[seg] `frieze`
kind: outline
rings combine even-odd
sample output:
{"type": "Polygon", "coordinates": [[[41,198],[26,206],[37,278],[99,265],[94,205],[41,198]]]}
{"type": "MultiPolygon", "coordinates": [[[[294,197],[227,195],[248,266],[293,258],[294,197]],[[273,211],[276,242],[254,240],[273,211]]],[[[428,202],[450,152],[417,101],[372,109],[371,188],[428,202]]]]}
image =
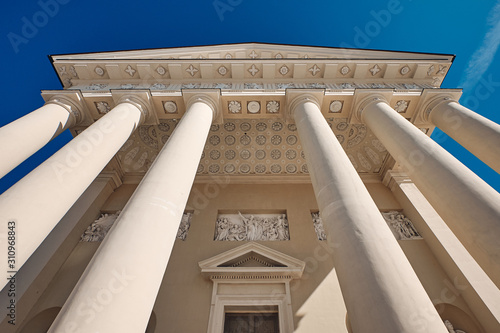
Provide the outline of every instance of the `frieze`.
{"type": "Polygon", "coordinates": [[[219,241],[282,241],[290,239],[286,214],[243,214],[239,211],[238,214],[219,214],[217,219],[214,240],[219,241]]]}
{"type": "MultiPolygon", "coordinates": [[[[296,89],[329,89],[333,90],[348,89],[364,89],[368,88],[375,89],[387,89],[418,90],[435,88],[435,83],[428,84],[418,83],[393,83],[375,82],[371,83],[361,82],[322,82],[294,83],[290,82],[286,83],[271,83],[251,82],[241,83],[223,82],[207,83],[193,82],[169,83],[166,79],[159,82],[148,83],[143,81],[139,84],[97,83],[77,84],[71,87],[71,89],[79,89],[83,91],[87,91],[121,89],[137,89],[141,90],[148,89],[157,91],[161,90],[176,91],[180,89],[198,89],[202,88],[213,89],[238,90],[245,89],[245,90],[260,89],[273,90],[296,89]]],[[[63,76],[67,79],[73,79],[67,74],[63,76]]],[[[441,80],[443,77],[435,77],[434,80],[441,80]]],[[[259,70],[255,67],[255,72],[252,70],[256,75],[259,70]]],[[[219,73],[223,76],[223,68],[219,73]]],[[[195,73],[196,67],[191,70],[195,73]]]]}

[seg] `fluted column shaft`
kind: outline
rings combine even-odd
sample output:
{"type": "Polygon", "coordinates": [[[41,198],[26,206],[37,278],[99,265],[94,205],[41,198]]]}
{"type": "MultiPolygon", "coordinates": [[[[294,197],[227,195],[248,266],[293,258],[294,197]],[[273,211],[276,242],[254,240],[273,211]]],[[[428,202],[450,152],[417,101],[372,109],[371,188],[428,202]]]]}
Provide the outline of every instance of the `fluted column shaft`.
{"type": "Polygon", "coordinates": [[[58,135],[66,129],[75,124],[76,118],[70,109],[70,105],[59,104],[51,102],[38,109],[0,128],[0,156],[4,156],[0,161],[0,178],[4,176],[58,135]]]}
{"type": "Polygon", "coordinates": [[[469,151],[497,172],[500,173],[500,125],[474,112],[452,100],[444,100],[432,109],[429,115],[431,122],[442,130],[469,151]]]}
{"type": "Polygon", "coordinates": [[[336,271],[353,330],[358,333],[414,332],[447,332],[438,314],[397,242],[349,159],[324,118],[317,104],[310,100],[298,100],[292,107],[299,134],[306,156],[318,205],[327,234],[334,246],[333,256],[336,271]]]}
{"type": "Polygon", "coordinates": [[[144,332],[146,327],[164,274],[193,182],[213,117],[213,107],[205,102],[199,101],[192,104],[159,154],[96,253],[56,319],[49,332],[114,332],[131,333],[144,332]]]}
{"type": "Polygon", "coordinates": [[[394,110],[383,100],[379,99],[370,101],[363,109],[361,115],[362,119],[393,157],[405,167],[412,180],[472,255],[495,283],[500,287],[500,194],[492,188],[434,141],[428,137],[394,110]]]}
{"type": "MultiPolygon", "coordinates": [[[[5,227],[8,221],[14,221],[18,239],[16,244],[15,263],[14,269],[7,265],[7,256],[0,256],[1,270],[5,272],[19,269],[101,171],[125,142],[141,121],[142,112],[137,105],[125,102],[120,104],[75,138],[39,166],[10,188],[0,196],[0,221],[5,227]]],[[[7,228],[0,229],[0,239],[2,244],[7,244],[7,228]]],[[[0,288],[4,286],[7,280],[3,279],[0,288]]]]}

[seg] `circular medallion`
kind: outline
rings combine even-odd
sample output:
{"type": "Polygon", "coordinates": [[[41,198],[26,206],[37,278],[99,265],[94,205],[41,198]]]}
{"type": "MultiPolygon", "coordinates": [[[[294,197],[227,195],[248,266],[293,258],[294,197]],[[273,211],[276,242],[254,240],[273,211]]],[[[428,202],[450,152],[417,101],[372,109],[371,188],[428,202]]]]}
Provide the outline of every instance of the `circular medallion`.
{"type": "Polygon", "coordinates": [[[254,114],[258,113],[260,110],[260,103],[256,101],[250,101],[252,102],[248,102],[247,107],[248,112],[254,114]]]}

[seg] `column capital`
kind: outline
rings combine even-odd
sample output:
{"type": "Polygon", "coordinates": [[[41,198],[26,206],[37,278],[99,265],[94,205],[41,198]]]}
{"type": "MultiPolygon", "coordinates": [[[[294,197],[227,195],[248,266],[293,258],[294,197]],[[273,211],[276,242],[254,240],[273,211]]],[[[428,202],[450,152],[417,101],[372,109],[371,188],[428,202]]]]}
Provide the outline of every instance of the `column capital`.
{"type": "Polygon", "coordinates": [[[459,102],[450,94],[440,94],[430,99],[423,107],[422,117],[426,122],[429,121],[430,115],[433,110],[439,105],[443,103],[454,102],[459,102]]]}
{"type": "Polygon", "coordinates": [[[182,93],[187,111],[194,103],[201,102],[209,106],[213,113],[213,123],[218,124],[223,124],[223,120],[222,109],[220,101],[220,90],[210,90],[206,89],[200,90],[191,89],[189,90],[183,90],[182,93]]]}
{"type": "Polygon", "coordinates": [[[297,107],[302,104],[309,102],[314,103],[321,111],[322,98],[324,93],[322,90],[318,91],[304,90],[294,90],[292,91],[287,90],[287,105],[286,118],[288,122],[294,122],[294,114],[297,107]]]}
{"type": "Polygon", "coordinates": [[[149,103],[144,100],[140,97],[133,94],[126,94],[121,96],[120,96],[117,102],[117,105],[123,103],[128,103],[133,105],[139,109],[141,113],[140,121],[139,125],[143,125],[145,121],[152,112],[151,108],[149,107],[149,103]]]}
{"type": "Polygon", "coordinates": [[[354,113],[353,115],[358,121],[362,123],[362,114],[365,109],[372,104],[380,102],[383,102],[389,105],[389,102],[385,96],[381,94],[375,93],[374,93],[362,99],[357,103],[357,107],[354,109],[354,113]]]}
{"type": "Polygon", "coordinates": [[[70,98],[61,94],[57,94],[52,96],[45,104],[55,104],[60,106],[67,110],[70,118],[67,124],[67,129],[82,122],[83,116],[83,109],[80,105],[70,98]]]}

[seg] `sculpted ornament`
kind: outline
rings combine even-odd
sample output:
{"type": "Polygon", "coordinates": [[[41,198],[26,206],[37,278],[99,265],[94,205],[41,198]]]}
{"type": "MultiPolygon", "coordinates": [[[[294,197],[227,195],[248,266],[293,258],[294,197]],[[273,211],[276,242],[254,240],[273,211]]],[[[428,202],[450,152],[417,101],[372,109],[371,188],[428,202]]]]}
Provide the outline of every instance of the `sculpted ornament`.
{"type": "Polygon", "coordinates": [[[280,110],[279,109],[280,106],[278,101],[269,101],[266,106],[267,111],[270,113],[276,113],[280,110]]]}
{"type": "Polygon", "coordinates": [[[289,240],[288,222],[285,214],[241,214],[239,211],[238,214],[220,214],[217,220],[214,240],[221,241],[278,241],[289,240]]]}
{"type": "Polygon", "coordinates": [[[97,75],[102,76],[103,76],[105,72],[104,71],[101,67],[98,66],[94,68],[96,69],[94,70],[97,75]]]}
{"type": "Polygon", "coordinates": [[[410,70],[409,66],[405,66],[403,67],[402,67],[400,71],[401,75],[405,75],[409,73],[410,71],[410,70]]]}
{"type": "Polygon", "coordinates": [[[406,111],[409,105],[409,101],[403,100],[398,100],[394,108],[398,113],[402,113],[406,111]]]}
{"type": "Polygon", "coordinates": [[[92,223],[84,232],[81,236],[80,242],[99,242],[103,240],[115,221],[121,212],[119,211],[114,214],[101,214],[99,218],[92,223]]]}
{"type": "Polygon", "coordinates": [[[241,103],[237,101],[230,101],[228,105],[228,108],[231,113],[240,113],[241,111],[241,103]]]}
{"type": "Polygon", "coordinates": [[[309,68],[309,73],[310,71],[313,76],[314,76],[320,71],[321,71],[319,67],[315,64],[313,67],[309,68]]]}
{"type": "Polygon", "coordinates": [[[422,238],[415,228],[410,220],[404,216],[401,212],[395,211],[391,211],[386,213],[382,213],[382,214],[390,228],[397,240],[416,239],[420,239],[422,238]]]}
{"type": "Polygon", "coordinates": [[[191,222],[192,215],[193,214],[188,212],[183,214],[177,234],[176,238],[184,241],[186,239],[191,222]]]}
{"type": "Polygon", "coordinates": [[[172,114],[177,112],[177,106],[175,102],[173,101],[167,101],[163,104],[165,112],[169,114],[172,114]]]}
{"type": "Polygon", "coordinates": [[[457,329],[455,329],[449,320],[444,320],[444,323],[446,327],[447,328],[449,333],[466,333],[465,331],[457,329]]]}
{"type": "Polygon", "coordinates": [[[343,75],[347,75],[350,71],[350,68],[348,66],[344,66],[340,69],[340,73],[343,75]]]}
{"type": "Polygon", "coordinates": [[[321,217],[319,212],[315,213],[311,213],[314,227],[318,240],[326,240],[327,238],[322,221],[321,217]]]}
{"type": "Polygon", "coordinates": [[[379,66],[377,64],[373,66],[370,70],[370,71],[372,75],[373,76],[374,76],[381,70],[379,66]]]}
{"type": "Polygon", "coordinates": [[[97,110],[100,114],[105,114],[111,110],[111,108],[108,103],[104,101],[99,101],[101,102],[94,102],[95,105],[97,110]]]}

